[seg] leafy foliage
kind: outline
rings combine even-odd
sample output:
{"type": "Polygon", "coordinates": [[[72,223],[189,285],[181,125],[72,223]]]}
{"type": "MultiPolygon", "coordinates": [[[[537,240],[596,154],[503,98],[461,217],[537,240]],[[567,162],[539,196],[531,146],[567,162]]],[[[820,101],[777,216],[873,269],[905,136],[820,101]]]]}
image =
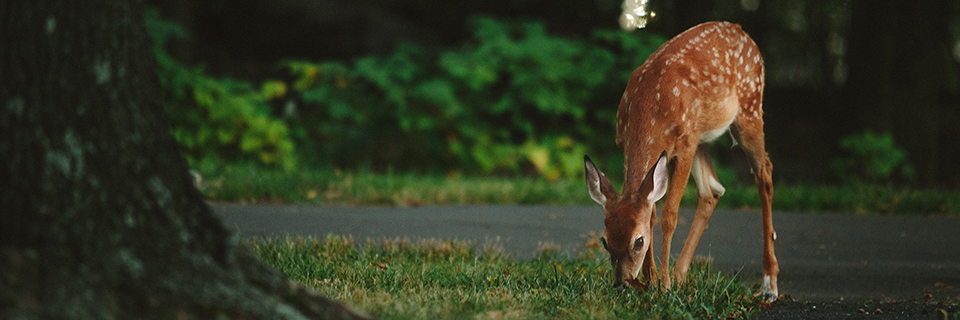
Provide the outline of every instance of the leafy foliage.
{"type": "Polygon", "coordinates": [[[541,23],[506,23],[487,18],[472,19],[475,31],[472,41],[460,49],[431,49],[403,43],[391,55],[362,57],[349,64],[331,61],[321,62],[286,61],[280,64],[296,78],[292,82],[265,81],[258,91],[250,82],[210,77],[201,67],[185,67],[163,50],[168,40],[187,38],[187,32],[177,25],[160,19],[155,11],[147,12],[147,25],[154,42],[166,109],[171,121],[173,134],[193,166],[210,169],[226,162],[251,161],[279,165],[289,171],[298,163],[293,148],[297,144],[301,161],[318,167],[461,171],[536,175],[550,180],[579,176],[583,153],[599,153],[616,176],[620,154],[612,142],[616,100],[631,71],[665,40],[657,36],[628,34],[607,30],[596,31],[590,42],[549,36],[541,23]],[[284,111],[282,119],[270,114],[271,104],[284,111]]]}
{"type": "Polygon", "coordinates": [[[164,106],[171,123],[171,133],[180,145],[182,153],[194,167],[215,167],[226,161],[250,161],[278,165],[290,171],[296,166],[293,141],[286,123],[271,116],[267,99],[278,94],[275,87],[266,87],[262,90],[256,90],[249,82],[211,77],[205,73],[202,67],[187,67],[174,60],[163,48],[169,40],[186,38],[189,34],[181,26],[161,19],[156,10],[148,10],[145,15],[147,29],[154,42],[153,50],[158,62],[158,74],[163,91],[164,106]]]}
{"type": "Polygon", "coordinates": [[[853,183],[872,183],[876,184],[889,183],[896,178],[907,180],[914,178],[914,170],[906,161],[906,153],[895,145],[892,135],[888,133],[875,133],[870,130],[859,134],[843,137],[840,141],[840,148],[844,151],[845,155],[834,160],[831,164],[832,168],[843,181],[853,183]]]}
{"type": "Polygon", "coordinates": [[[310,150],[319,163],[342,167],[361,165],[383,168],[462,170],[486,173],[529,173],[552,179],[580,175],[583,153],[599,151],[614,161],[618,153],[613,143],[613,124],[617,100],[631,71],[664,40],[652,35],[626,35],[609,31],[597,31],[592,42],[549,36],[540,23],[509,24],[486,18],[477,18],[472,21],[475,30],[472,42],[456,50],[431,50],[408,44],[401,45],[389,56],[359,58],[351,65],[335,62],[318,63],[291,61],[283,64],[297,79],[290,85],[302,100],[290,122],[300,143],[310,150]],[[605,146],[594,150],[586,146],[605,146]]]}

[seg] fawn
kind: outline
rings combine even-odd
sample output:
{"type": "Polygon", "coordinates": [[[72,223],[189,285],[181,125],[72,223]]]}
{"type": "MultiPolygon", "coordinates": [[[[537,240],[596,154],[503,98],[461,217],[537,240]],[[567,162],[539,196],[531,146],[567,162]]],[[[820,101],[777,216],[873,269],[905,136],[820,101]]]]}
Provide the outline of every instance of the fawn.
{"type": "Polygon", "coordinates": [[[779,270],[774,251],[775,232],[772,224],[771,199],[773,191],[771,174],[772,166],[764,146],[762,99],[764,84],[764,66],[758,47],[739,25],[726,22],[708,22],[690,28],[665,43],[632,73],[619,105],[616,122],[616,143],[624,152],[625,177],[622,194],[618,194],[604,174],[585,155],[586,181],[591,198],[605,208],[605,230],[601,242],[610,255],[617,286],[628,284],[645,287],[653,283],[656,270],[651,243],[652,229],[656,219],[655,202],[666,195],[661,221],[663,236],[659,280],[665,288],[670,288],[669,256],[679,205],[688,177],[692,174],[698,190],[698,203],[691,229],[671,276],[681,282],[689,266],[699,240],[724,189],[717,179],[708,152],[708,143],[728,131],[746,154],[753,171],[762,206],[763,234],[763,284],[760,292],[768,302],[778,298],[777,277],[779,270]],[[672,165],[671,184],[667,186],[668,164],[672,165]],[[638,278],[642,268],[644,282],[638,278]]]}

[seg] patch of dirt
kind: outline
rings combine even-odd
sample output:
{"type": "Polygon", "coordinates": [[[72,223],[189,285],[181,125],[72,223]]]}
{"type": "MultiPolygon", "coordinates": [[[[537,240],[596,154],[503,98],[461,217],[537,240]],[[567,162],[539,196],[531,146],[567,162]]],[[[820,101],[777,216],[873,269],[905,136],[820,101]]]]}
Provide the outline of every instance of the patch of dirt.
{"type": "Polygon", "coordinates": [[[887,299],[880,301],[871,300],[857,301],[798,301],[784,294],[775,302],[771,304],[770,309],[763,311],[753,319],[945,319],[960,319],[960,308],[955,300],[951,299],[947,301],[934,301],[928,297],[918,299],[896,300],[887,299]]]}

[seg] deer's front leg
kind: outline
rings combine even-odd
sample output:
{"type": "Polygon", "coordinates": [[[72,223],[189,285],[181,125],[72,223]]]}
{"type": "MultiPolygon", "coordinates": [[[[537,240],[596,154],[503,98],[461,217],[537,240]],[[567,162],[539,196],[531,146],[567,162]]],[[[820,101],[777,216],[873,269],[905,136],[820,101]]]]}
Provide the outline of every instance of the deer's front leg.
{"type": "Polygon", "coordinates": [[[659,272],[660,281],[664,288],[670,288],[671,284],[669,264],[672,240],[677,223],[678,213],[680,202],[684,192],[685,186],[690,174],[691,166],[696,145],[694,143],[694,148],[690,148],[678,154],[674,162],[674,168],[671,177],[665,203],[661,212],[661,226],[663,233],[663,239],[661,257],[661,266],[659,272]]]}
{"type": "MultiPolygon", "coordinates": [[[[642,265],[642,273],[646,287],[656,286],[656,265],[654,259],[653,247],[654,246],[650,245],[642,265]]],[[[650,226],[650,230],[653,230],[654,225],[656,221],[656,210],[654,209],[651,215],[651,218],[649,222],[650,226]]]]}

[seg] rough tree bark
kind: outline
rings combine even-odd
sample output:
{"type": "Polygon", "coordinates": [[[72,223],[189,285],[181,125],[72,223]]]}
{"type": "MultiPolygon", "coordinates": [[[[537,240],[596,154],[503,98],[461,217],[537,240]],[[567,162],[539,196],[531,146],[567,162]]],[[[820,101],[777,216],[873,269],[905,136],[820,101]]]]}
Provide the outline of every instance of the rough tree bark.
{"type": "Polygon", "coordinates": [[[221,318],[361,318],[356,313],[289,280],[259,260],[210,211],[193,185],[185,162],[168,132],[148,37],[142,21],[142,4],[137,1],[0,1],[0,233],[0,318],[221,318]]]}

